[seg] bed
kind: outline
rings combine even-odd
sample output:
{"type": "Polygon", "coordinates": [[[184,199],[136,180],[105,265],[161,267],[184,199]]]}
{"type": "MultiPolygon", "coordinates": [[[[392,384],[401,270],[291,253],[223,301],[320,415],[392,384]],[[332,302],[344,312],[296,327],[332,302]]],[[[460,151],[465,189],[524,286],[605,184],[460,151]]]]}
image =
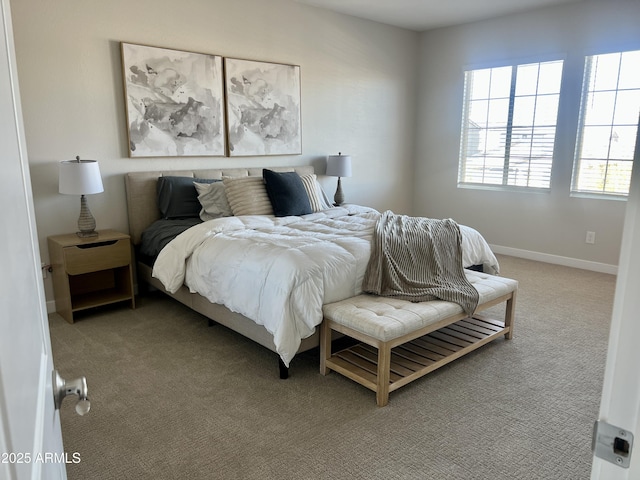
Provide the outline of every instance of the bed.
{"type": "MultiPolygon", "coordinates": [[[[356,205],[330,208],[326,205],[310,214],[286,216],[262,215],[233,215],[202,222],[198,220],[164,247],[156,259],[140,254],[140,248],[144,232],[161,219],[157,193],[159,179],[163,177],[188,177],[197,181],[230,179],[263,178],[263,168],[236,168],[180,171],[131,172],[125,175],[130,234],[135,247],[138,285],[146,283],[162,291],[211,320],[230,328],[278,354],[281,378],[287,378],[289,365],[295,354],[318,346],[323,303],[335,302],[361,293],[361,282],[368,259],[372,229],[379,211],[356,205]]],[[[488,273],[498,273],[498,262],[481,235],[467,227],[461,226],[465,267],[482,265],[488,273]]],[[[293,172],[302,177],[314,176],[313,166],[264,168],[274,172],[293,172]]]]}

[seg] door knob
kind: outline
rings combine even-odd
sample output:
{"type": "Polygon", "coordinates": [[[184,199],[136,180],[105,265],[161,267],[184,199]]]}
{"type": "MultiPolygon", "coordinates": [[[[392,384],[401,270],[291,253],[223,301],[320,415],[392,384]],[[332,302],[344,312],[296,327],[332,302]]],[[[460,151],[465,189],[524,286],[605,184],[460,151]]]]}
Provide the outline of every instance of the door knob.
{"type": "Polygon", "coordinates": [[[75,408],[77,413],[82,416],[89,412],[90,408],[90,402],[87,396],[88,390],[85,377],[80,377],[70,381],[65,381],[55,369],[53,372],[53,381],[52,385],[53,389],[55,408],[59,410],[63,400],[67,395],[75,395],[79,398],[75,408]]]}

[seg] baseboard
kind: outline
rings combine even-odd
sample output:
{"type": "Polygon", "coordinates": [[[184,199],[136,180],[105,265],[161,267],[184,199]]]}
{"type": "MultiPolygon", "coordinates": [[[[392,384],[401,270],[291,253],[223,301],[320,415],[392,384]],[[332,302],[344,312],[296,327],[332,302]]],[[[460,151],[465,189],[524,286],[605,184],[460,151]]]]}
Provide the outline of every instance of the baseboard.
{"type": "Polygon", "coordinates": [[[49,301],[46,301],[46,308],[47,314],[55,313],[56,311],[56,307],[54,299],[49,301]]]}
{"type": "Polygon", "coordinates": [[[561,265],[576,268],[615,275],[618,273],[618,266],[568,257],[561,256],[531,251],[496,245],[490,245],[491,249],[496,253],[548,263],[561,265]]]}

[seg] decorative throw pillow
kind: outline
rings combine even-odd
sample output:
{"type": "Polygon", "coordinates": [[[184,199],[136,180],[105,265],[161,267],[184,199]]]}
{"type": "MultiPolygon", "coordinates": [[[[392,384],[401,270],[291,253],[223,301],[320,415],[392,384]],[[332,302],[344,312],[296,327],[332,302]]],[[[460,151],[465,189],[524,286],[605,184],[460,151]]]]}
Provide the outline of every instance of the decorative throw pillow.
{"type": "Polygon", "coordinates": [[[205,221],[221,217],[233,216],[233,213],[226,197],[224,184],[221,180],[217,180],[212,183],[204,183],[193,182],[198,194],[198,200],[202,208],[199,214],[201,219],[205,221]]]}
{"type": "Polygon", "coordinates": [[[306,175],[301,175],[300,178],[307,192],[312,210],[313,212],[317,212],[331,208],[331,207],[319,183],[315,174],[308,174],[306,175]]]}
{"type": "Polygon", "coordinates": [[[157,195],[157,204],[163,218],[168,219],[198,217],[201,207],[195,187],[193,182],[204,183],[212,183],[213,179],[200,179],[192,177],[170,176],[163,176],[158,178],[156,187],[157,195]]]}
{"type": "Polygon", "coordinates": [[[276,172],[267,169],[263,169],[263,176],[265,183],[267,193],[272,205],[275,216],[280,217],[287,216],[302,215],[312,213],[309,197],[300,176],[295,172],[276,172]]]}
{"type": "Polygon", "coordinates": [[[245,215],[273,215],[273,209],[267,193],[263,178],[255,176],[256,177],[229,177],[223,178],[223,182],[227,199],[234,216],[245,215]]]}

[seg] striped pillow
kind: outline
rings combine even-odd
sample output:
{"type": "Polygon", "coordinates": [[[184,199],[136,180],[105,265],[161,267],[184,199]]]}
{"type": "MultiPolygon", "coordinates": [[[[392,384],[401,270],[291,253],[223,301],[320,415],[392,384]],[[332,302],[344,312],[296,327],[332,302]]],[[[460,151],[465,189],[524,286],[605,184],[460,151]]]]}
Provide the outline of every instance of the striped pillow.
{"type": "Polygon", "coordinates": [[[315,174],[308,174],[306,175],[301,175],[300,177],[308,195],[311,206],[313,212],[317,212],[331,208],[331,207],[325,199],[321,188],[318,182],[315,174]]]}
{"type": "Polygon", "coordinates": [[[223,179],[227,199],[234,216],[245,215],[274,215],[273,209],[262,177],[227,177],[223,179]]]}

